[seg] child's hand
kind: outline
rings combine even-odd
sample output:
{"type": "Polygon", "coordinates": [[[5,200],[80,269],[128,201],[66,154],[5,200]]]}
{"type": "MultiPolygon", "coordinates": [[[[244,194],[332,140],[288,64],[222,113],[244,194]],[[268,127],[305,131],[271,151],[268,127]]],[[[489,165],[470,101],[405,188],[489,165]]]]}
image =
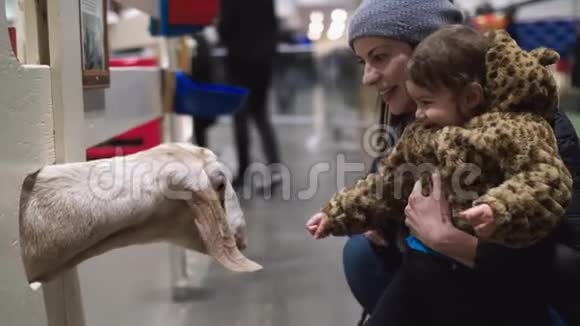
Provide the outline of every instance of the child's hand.
{"type": "Polygon", "coordinates": [[[306,224],[306,228],[311,235],[316,239],[321,239],[326,237],[330,234],[328,229],[330,224],[330,220],[328,216],[324,213],[317,213],[308,220],[306,224]]]}
{"type": "Polygon", "coordinates": [[[492,209],[489,205],[485,204],[481,204],[463,211],[459,216],[463,218],[469,222],[474,228],[476,235],[482,238],[489,238],[494,232],[496,227],[495,222],[495,218],[494,213],[492,209]]]}
{"type": "Polygon", "coordinates": [[[384,237],[380,231],[376,230],[371,230],[366,232],[365,231],[364,235],[368,240],[377,246],[383,247],[387,247],[388,246],[388,242],[384,239],[384,237]]]}

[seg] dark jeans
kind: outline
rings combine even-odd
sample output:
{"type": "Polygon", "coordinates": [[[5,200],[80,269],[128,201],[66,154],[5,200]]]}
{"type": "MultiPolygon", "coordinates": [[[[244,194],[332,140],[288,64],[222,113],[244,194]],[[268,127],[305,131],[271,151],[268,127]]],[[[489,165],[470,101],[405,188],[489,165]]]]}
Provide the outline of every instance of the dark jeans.
{"type": "Polygon", "coordinates": [[[550,300],[554,307],[563,318],[567,321],[568,325],[580,325],[580,253],[576,250],[564,245],[559,245],[556,249],[555,272],[552,278],[552,288],[555,290],[551,293],[550,300]]]}
{"type": "Polygon", "coordinates": [[[268,92],[271,82],[272,74],[273,58],[263,58],[263,60],[251,59],[246,60],[238,58],[229,58],[227,62],[228,79],[231,84],[249,89],[249,94],[243,107],[234,117],[235,140],[237,150],[239,171],[238,176],[243,176],[250,163],[250,156],[251,150],[249,125],[250,119],[254,121],[260,136],[265,154],[268,164],[275,164],[280,163],[279,151],[275,132],[270,117],[267,104],[267,98],[268,92]]]}
{"type": "Polygon", "coordinates": [[[385,248],[374,246],[363,235],[358,235],[349,238],[343,250],[343,262],[344,272],[349,286],[355,298],[367,313],[372,313],[376,304],[392,279],[401,263],[402,256],[400,252],[392,247],[385,248]]]}
{"type": "MultiPolygon", "coordinates": [[[[520,295],[512,298],[508,296],[510,291],[500,288],[494,288],[495,284],[486,284],[485,281],[474,280],[471,272],[437,260],[433,261],[432,257],[420,257],[409,264],[402,264],[401,255],[396,248],[376,248],[362,235],[349,238],[343,250],[344,271],[350,287],[355,297],[365,310],[375,315],[369,325],[381,325],[389,321],[388,325],[412,325],[423,322],[434,323],[419,319],[423,317],[439,318],[447,324],[464,322],[466,318],[473,318],[469,309],[479,306],[483,310],[491,310],[496,315],[503,315],[502,319],[494,321],[494,326],[511,319],[511,325],[546,325],[547,309],[537,301],[523,302],[527,299],[520,295]],[[538,312],[536,320],[523,322],[521,317],[529,317],[534,308],[538,312]],[[458,304],[465,303],[465,306],[456,306],[454,310],[449,303],[458,304]],[[398,300],[395,306],[391,300],[398,300]],[[463,310],[463,315],[455,313],[463,310]],[[510,307],[505,311],[504,306],[510,307]],[[404,270],[399,271],[402,265],[404,270]]],[[[475,315],[482,316],[482,310],[475,315]]],[[[574,259],[562,259],[569,262],[574,259]]],[[[466,324],[473,325],[473,320],[466,324]]],[[[568,319],[571,325],[576,325],[568,319]]]]}
{"type": "Polygon", "coordinates": [[[208,147],[207,134],[208,130],[211,126],[215,124],[216,120],[212,119],[205,118],[193,117],[194,133],[194,137],[193,142],[197,145],[201,147],[208,147]]]}
{"type": "Polygon", "coordinates": [[[465,325],[476,326],[552,326],[547,305],[540,301],[491,282],[486,282],[479,279],[478,274],[456,262],[430,254],[410,250],[404,254],[403,262],[376,306],[367,326],[398,326],[431,325],[461,326],[465,325]]]}

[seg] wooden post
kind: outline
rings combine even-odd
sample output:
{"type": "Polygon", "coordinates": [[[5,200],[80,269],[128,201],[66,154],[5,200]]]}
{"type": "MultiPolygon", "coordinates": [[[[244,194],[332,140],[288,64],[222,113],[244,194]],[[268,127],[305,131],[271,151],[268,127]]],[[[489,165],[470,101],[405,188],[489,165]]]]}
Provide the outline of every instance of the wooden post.
{"type": "MultiPolygon", "coordinates": [[[[79,21],[79,2],[67,0],[51,0],[46,2],[47,6],[47,13],[52,92],[52,102],[54,114],[55,136],[55,149],[56,163],[75,162],[85,161],[84,122],[84,108],[81,72],[81,41],[79,21]]],[[[46,306],[49,326],[81,326],[85,324],[79,280],[77,269],[73,268],[55,280],[44,287],[46,306]]]]}

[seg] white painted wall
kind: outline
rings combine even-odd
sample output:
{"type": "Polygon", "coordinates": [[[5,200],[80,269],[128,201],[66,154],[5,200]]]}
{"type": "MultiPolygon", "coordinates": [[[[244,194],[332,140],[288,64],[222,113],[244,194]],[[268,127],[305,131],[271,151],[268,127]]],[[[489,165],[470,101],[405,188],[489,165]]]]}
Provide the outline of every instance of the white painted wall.
{"type": "Polygon", "coordinates": [[[111,87],[104,90],[88,90],[84,92],[85,122],[84,139],[84,145],[89,148],[114,136],[123,133],[130,127],[137,126],[157,118],[161,115],[161,73],[159,68],[150,68],[137,67],[133,68],[111,68],[111,87]]]}
{"type": "Polygon", "coordinates": [[[8,22],[12,22],[16,19],[17,11],[17,1],[19,0],[5,0],[5,17],[7,18],[8,22]]]}
{"type": "Polygon", "coordinates": [[[131,8],[135,8],[140,10],[150,15],[155,17],[159,17],[160,6],[159,5],[159,0],[117,0],[118,3],[120,3],[126,7],[131,8]]]}
{"type": "Polygon", "coordinates": [[[278,0],[281,2],[295,2],[299,4],[300,5],[311,6],[309,5],[317,6],[321,5],[328,6],[326,5],[333,6],[333,5],[340,6],[345,6],[345,5],[349,6],[356,1],[350,0],[278,0]]]}
{"type": "Polygon", "coordinates": [[[154,37],[149,34],[149,27],[150,17],[144,13],[140,13],[129,17],[125,17],[115,24],[109,25],[109,45],[111,51],[123,50],[145,46],[157,46],[161,43],[159,37],[154,37]]]}
{"type": "Polygon", "coordinates": [[[45,66],[21,66],[14,57],[8,40],[4,1],[0,0],[0,151],[0,243],[0,312],[1,324],[6,326],[29,325],[42,326],[47,324],[43,295],[43,291],[33,292],[28,285],[20,258],[18,222],[19,202],[21,184],[25,176],[44,165],[53,163],[55,159],[54,150],[53,122],[49,68],[45,66]]]}

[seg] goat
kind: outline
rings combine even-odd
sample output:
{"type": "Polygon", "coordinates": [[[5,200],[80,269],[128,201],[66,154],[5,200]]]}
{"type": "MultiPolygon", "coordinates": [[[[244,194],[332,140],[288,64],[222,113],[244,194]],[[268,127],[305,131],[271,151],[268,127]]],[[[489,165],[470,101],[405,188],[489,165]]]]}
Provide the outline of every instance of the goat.
{"type": "Polygon", "coordinates": [[[23,183],[20,201],[20,242],[22,258],[28,280],[31,284],[50,281],[61,272],[86,260],[114,249],[132,245],[159,242],[167,242],[212,256],[221,264],[230,270],[240,272],[252,272],[262,269],[260,265],[246,258],[239,250],[246,246],[246,224],[236,196],[224,167],[211,150],[184,143],[168,143],[131,155],[85,162],[49,165],[27,176],[23,183]]]}

